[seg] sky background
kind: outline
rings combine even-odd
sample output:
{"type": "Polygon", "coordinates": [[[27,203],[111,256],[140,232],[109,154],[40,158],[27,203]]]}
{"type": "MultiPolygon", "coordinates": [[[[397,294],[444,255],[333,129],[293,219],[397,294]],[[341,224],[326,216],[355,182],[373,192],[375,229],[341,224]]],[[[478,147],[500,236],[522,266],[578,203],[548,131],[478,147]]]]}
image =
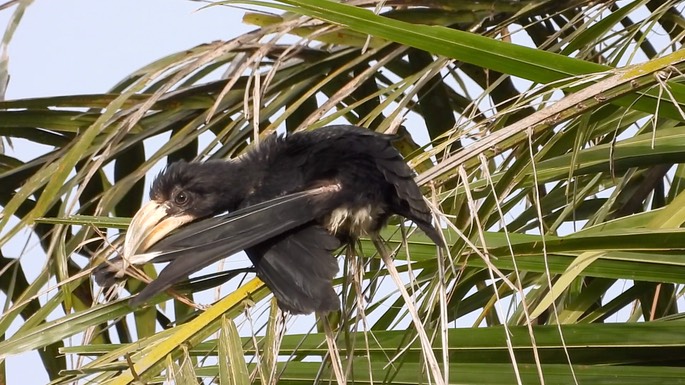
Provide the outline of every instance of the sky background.
{"type": "MultiPolygon", "coordinates": [[[[5,99],[12,99],[105,92],[133,71],[163,56],[216,40],[226,40],[256,28],[242,23],[243,10],[229,7],[213,7],[201,10],[205,3],[185,0],[36,0],[26,11],[9,46],[9,63],[10,81],[5,99]]],[[[8,384],[44,384],[49,381],[36,352],[7,358],[8,384]]],[[[21,159],[35,158],[38,149],[16,141],[12,154],[21,159]]],[[[7,26],[16,6],[0,11],[0,26],[7,26]]],[[[8,256],[15,256],[20,252],[4,250],[8,256]]],[[[43,258],[36,263],[45,263],[43,258]]],[[[33,262],[26,259],[23,263],[33,262]]]]}

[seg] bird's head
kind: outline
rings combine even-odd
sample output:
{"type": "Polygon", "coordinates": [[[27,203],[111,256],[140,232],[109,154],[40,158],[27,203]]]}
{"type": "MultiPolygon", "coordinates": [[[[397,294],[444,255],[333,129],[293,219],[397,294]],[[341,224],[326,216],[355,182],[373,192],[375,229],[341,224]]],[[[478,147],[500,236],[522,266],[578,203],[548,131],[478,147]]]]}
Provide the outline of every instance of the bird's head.
{"type": "Polygon", "coordinates": [[[189,163],[181,161],[171,164],[160,173],[153,182],[150,192],[150,202],[143,205],[133,218],[126,234],[124,246],[124,256],[128,257],[138,253],[144,252],[175,229],[193,221],[215,215],[227,210],[231,204],[225,182],[228,175],[223,169],[227,162],[219,161],[213,161],[202,163],[189,163]]]}

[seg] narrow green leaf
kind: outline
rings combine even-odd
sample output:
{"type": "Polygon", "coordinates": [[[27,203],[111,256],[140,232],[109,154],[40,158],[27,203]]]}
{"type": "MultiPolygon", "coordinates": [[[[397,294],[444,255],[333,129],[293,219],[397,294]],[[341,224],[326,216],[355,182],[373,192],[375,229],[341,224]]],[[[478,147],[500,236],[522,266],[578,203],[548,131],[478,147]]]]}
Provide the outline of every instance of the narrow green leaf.
{"type": "Polygon", "coordinates": [[[56,320],[45,323],[38,326],[15,334],[8,339],[0,343],[0,361],[8,356],[38,349],[54,342],[62,340],[81,332],[85,331],[87,328],[95,326],[111,319],[120,317],[125,315],[133,310],[127,306],[127,300],[121,300],[96,306],[81,312],[69,314],[56,320]]]}
{"type": "Polygon", "coordinates": [[[219,364],[222,382],[221,385],[234,385],[247,384],[250,382],[248,370],[239,334],[234,322],[229,318],[223,315],[222,319],[221,332],[219,339],[219,364]]]}

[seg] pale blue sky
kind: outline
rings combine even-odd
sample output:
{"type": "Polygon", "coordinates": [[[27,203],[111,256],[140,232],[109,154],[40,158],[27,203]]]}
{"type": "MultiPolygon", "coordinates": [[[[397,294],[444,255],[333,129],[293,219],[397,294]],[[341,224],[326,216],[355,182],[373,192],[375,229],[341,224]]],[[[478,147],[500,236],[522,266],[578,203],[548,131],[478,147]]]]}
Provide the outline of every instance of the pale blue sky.
{"type": "MultiPolygon", "coordinates": [[[[241,23],[243,10],[226,7],[216,7],[200,10],[204,3],[185,0],[65,0],[61,1],[37,0],[28,9],[10,46],[10,68],[12,79],[7,94],[7,98],[18,98],[79,93],[95,93],[105,91],[122,78],[136,69],[162,56],[213,40],[227,39],[255,28],[241,23]]],[[[0,12],[0,23],[6,25],[11,9],[0,12]]]]}
{"type": "MultiPolygon", "coordinates": [[[[165,55],[219,39],[226,40],[255,28],[241,23],[243,11],[235,8],[217,7],[200,10],[204,3],[185,0],[36,0],[27,10],[9,47],[11,80],[6,95],[7,99],[105,92],[129,73],[165,55]]],[[[32,352],[7,359],[8,384],[46,384],[48,379],[36,352],[32,352]]],[[[23,159],[35,157],[32,147],[17,143],[16,155],[23,159]]],[[[15,7],[0,11],[0,27],[6,26],[15,7]]],[[[10,257],[17,254],[11,250],[7,250],[10,257]]],[[[36,262],[43,265],[43,260],[36,262]]]]}

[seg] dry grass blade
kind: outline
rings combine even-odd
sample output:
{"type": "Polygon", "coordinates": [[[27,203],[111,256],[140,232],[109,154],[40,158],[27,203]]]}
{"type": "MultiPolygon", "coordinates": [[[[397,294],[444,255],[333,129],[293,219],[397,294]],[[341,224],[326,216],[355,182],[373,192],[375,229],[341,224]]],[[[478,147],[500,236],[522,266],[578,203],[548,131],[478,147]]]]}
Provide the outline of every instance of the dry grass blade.
{"type": "Polygon", "coordinates": [[[680,51],[644,65],[639,65],[623,70],[618,70],[613,74],[602,80],[568,96],[549,107],[541,110],[530,116],[496,132],[451,156],[418,177],[418,182],[422,184],[429,180],[433,180],[450,171],[457,165],[466,163],[493,148],[505,149],[520,143],[525,139],[525,133],[532,129],[532,135],[536,135],[544,130],[550,130],[567,119],[586,111],[594,109],[613,100],[654,84],[658,80],[652,75],[661,71],[673,71],[669,68],[681,68],[685,62],[685,53],[680,51]]]}
{"type": "Polygon", "coordinates": [[[399,273],[395,267],[394,262],[390,256],[383,242],[377,236],[372,236],[373,242],[388,270],[390,275],[400,292],[410,314],[423,350],[428,367],[434,381],[438,384],[444,384],[445,382],[427,334],[411,297],[407,291],[404,283],[399,275],[399,273]]]}

